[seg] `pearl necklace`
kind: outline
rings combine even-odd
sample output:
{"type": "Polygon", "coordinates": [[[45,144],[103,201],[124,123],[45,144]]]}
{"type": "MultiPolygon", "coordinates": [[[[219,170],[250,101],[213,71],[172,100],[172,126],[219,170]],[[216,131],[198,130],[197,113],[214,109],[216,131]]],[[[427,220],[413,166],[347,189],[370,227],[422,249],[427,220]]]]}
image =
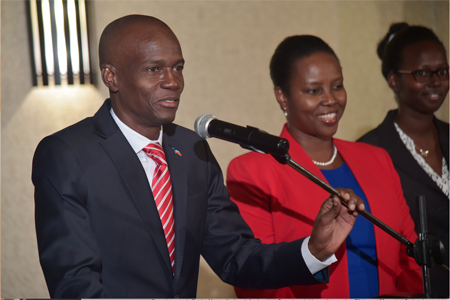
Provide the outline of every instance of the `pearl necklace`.
{"type": "Polygon", "coordinates": [[[336,147],[333,143],[334,148],[334,152],[332,157],[330,161],[326,162],[318,162],[313,160],[313,163],[318,166],[327,166],[333,163],[337,155],[337,151],[338,152],[336,147]]]}

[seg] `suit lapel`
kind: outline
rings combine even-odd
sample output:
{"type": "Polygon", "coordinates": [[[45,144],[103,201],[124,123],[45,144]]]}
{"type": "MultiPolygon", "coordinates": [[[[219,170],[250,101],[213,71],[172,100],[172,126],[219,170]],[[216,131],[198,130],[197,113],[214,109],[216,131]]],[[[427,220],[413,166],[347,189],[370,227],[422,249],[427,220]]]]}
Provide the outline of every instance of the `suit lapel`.
{"type": "Polygon", "coordinates": [[[111,107],[108,99],[102,107],[94,117],[97,135],[98,134],[106,138],[100,143],[109,156],[116,167],[130,196],[141,216],[143,220],[147,225],[149,231],[153,238],[154,242],[167,266],[171,272],[171,265],[164,233],[155,203],[146,175],[138,158],[126,139],[112,118],[109,111],[111,107]]]}
{"type": "Polygon", "coordinates": [[[187,165],[186,161],[187,157],[182,155],[184,151],[185,155],[188,152],[183,150],[183,144],[179,142],[177,144],[177,140],[174,136],[176,128],[172,123],[168,125],[164,126],[163,147],[168,164],[172,185],[174,204],[175,234],[175,287],[177,283],[181,272],[181,269],[184,256],[183,255],[185,248],[186,225],[187,201],[187,181],[186,174],[188,174],[187,165]]]}

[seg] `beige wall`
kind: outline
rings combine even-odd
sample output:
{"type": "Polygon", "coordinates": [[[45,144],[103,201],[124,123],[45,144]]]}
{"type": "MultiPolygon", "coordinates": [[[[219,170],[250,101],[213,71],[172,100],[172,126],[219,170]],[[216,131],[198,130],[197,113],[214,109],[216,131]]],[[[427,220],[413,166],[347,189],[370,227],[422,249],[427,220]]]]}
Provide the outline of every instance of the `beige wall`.
{"type": "MultiPolygon", "coordinates": [[[[395,101],[381,74],[380,63],[375,53],[376,45],[392,22],[405,21],[434,28],[448,49],[449,1],[192,1],[100,1],[90,2],[93,45],[95,49],[101,31],[108,22],[126,14],[138,13],[156,16],[166,22],[179,38],[186,61],[185,76],[186,84],[176,122],[192,129],[194,121],[201,113],[211,113],[224,120],[241,125],[252,125],[278,135],[285,120],[274,98],[268,68],[270,57],[280,41],[287,36],[297,34],[312,34],[320,36],[334,48],[342,63],[348,97],[348,104],[337,136],[352,141],[381,122],[387,110],[395,107],[395,101]]],[[[2,203],[1,228],[2,298],[21,298],[48,297],[37,254],[33,218],[33,188],[30,180],[32,155],[39,140],[51,133],[94,113],[108,94],[104,86],[32,88],[30,63],[28,50],[24,1],[1,1],[2,52],[2,114],[1,118],[2,150],[2,203]]],[[[206,265],[202,262],[198,298],[234,298],[232,288],[219,280],[206,265]]],[[[213,139],[209,143],[224,171],[230,160],[245,151],[236,145],[213,139]]],[[[439,118],[448,121],[448,100],[437,114],[439,118]]]]}

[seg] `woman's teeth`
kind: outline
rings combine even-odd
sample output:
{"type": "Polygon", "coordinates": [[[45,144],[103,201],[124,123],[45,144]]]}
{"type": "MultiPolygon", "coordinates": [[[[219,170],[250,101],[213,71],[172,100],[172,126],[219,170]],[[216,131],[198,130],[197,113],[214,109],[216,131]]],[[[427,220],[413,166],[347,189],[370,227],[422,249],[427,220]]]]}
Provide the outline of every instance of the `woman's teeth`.
{"type": "Polygon", "coordinates": [[[330,113],[328,114],[321,115],[318,117],[324,120],[327,121],[333,120],[336,116],[336,113],[330,113]]]}

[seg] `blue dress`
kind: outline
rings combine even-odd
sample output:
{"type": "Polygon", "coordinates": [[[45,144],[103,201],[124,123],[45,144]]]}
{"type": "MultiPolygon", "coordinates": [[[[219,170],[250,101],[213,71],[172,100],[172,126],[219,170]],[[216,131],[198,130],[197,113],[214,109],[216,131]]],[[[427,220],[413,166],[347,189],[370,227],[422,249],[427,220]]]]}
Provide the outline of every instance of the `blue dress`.
{"type": "MultiPolygon", "coordinates": [[[[346,241],[349,281],[350,298],[372,298],[379,296],[379,286],[374,229],[373,224],[363,217],[359,215],[355,224],[346,241]]],[[[364,201],[366,211],[370,212],[370,207],[365,195],[353,174],[345,162],[338,168],[330,170],[320,170],[330,185],[335,188],[339,187],[352,189],[356,195],[364,201]]]]}

